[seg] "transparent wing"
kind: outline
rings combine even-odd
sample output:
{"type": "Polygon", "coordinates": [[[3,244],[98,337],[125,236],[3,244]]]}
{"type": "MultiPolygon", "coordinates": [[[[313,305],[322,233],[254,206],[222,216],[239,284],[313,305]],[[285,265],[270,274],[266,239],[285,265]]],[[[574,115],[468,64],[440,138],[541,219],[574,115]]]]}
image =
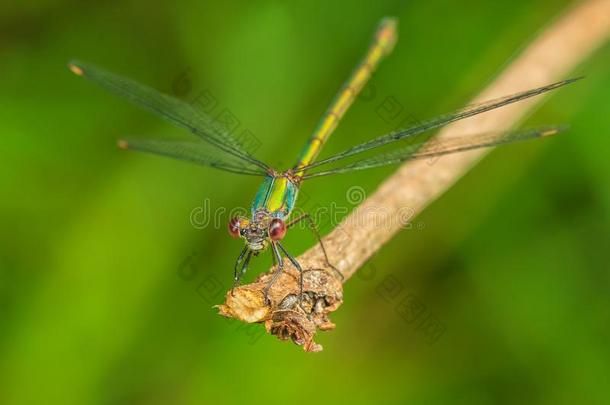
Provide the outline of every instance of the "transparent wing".
{"type": "Polygon", "coordinates": [[[475,149],[510,143],[554,135],[568,129],[563,126],[548,126],[534,129],[519,130],[500,133],[490,133],[439,140],[432,139],[415,142],[405,148],[364,159],[342,167],[305,175],[304,179],[354,171],[395,164],[414,159],[430,158],[475,149]]]}
{"type": "Polygon", "coordinates": [[[558,82],[545,86],[533,89],[508,96],[473,105],[449,114],[439,116],[409,128],[399,130],[352,147],[344,151],[322,160],[312,163],[300,169],[306,171],[315,167],[331,163],[373,149],[395,142],[421,134],[430,130],[444,126],[452,122],[460,120],[514,103],[553,90],[574,82],[582,78],[576,78],[558,82]]]}
{"type": "Polygon", "coordinates": [[[258,167],[231,156],[226,156],[220,157],[216,150],[211,151],[209,145],[203,142],[181,141],[138,139],[128,139],[118,141],[119,148],[151,153],[218,169],[234,173],[249,175],[265,176],[267,173],[258,167]]]}
{"type": "Polygon", "coordinates": [[[93,65],[78,61],[74,61],[69,64],[70,69],[78,75],[84,77],[102,87],[159,116],[175,125],[186,129],[223,152],[236,158],[265,170],[269,168],[266,164],[258,160],[248,153],[240,142],[223,128],[222,125],[202,111],[200,111],[190,104],[171,96],[162,93],[134,81],[106,71],[93,65]]]}

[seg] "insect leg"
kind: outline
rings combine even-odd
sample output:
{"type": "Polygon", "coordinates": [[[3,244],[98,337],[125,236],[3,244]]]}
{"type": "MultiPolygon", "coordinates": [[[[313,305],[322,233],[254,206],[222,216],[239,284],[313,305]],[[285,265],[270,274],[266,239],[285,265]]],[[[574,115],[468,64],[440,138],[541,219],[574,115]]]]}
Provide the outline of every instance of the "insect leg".
{"type": "Polygon", "coordinates": [[[345,279],[342,273],[330,262],[327,252],[323,243],[321,237],[314,220],[309,213],[304,213],[291,220],[285,225],[289,228],[304,220],[308,221],[309,228],[315,236],[321,248],[325,258],[326,263],[339,277],[342,282],[345,279]]]}
{"type": "Polygon", "coordinates": [[[276,242],[271,242],[272,251],[272,255],[274,263],[277,263],[277,268],[272,277],[263,291],[264,293],[265,302],[269,305],[270,301],[268,297],[268,293],[271,287],[275,282],[282,272],[283,270],[283,260],[276,244],[276,242]]]}
{"type": "Polygon", "coordinates": [[[251,257],[252,253],[246,245],[241,252],[235,264],[234,269],[234,281],[233,286],[231,290],[231,295],[234,295],[234,290],[239,284],[240,279],[246,270],[251,257]],[[240,264],[242,264],[240,270],[237,270],[240,268],[240,264]],[[243,260],[245,256],[245,261],[243,260]]]}
{"type": "Polygon", "coordinates": [[[238,280],[238,284],[241,278],[246,272],[248,268],[250,260],[252,256],[252,253],[253,252],[249,251],[245,259],[240,273],[237,282],[238,280]]]}
{"type": "Polygon", "coordinates": [[[299,283],[300,287],[299,300],[299,304],[300,302],[302,297],[303,291],[303,272],[302,268],[296,259],[286,251],[286,250],[279,242],[275,242],[281,250],[299,272],[300,274],[300,278],[299,283]]]}

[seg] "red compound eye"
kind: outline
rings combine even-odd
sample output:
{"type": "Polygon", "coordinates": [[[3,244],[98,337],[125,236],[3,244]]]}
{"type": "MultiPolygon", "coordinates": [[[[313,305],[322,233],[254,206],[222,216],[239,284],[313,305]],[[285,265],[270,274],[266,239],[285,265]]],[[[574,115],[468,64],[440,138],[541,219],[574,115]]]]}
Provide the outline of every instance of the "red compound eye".
{"type": "Polygon", "coordinates": [[[240,235],[240,233],[239,218],[235,217],[229,221],[228,226],[228,231],[230,235],[234,238],[238,238],[240,235]]]}
{"type": "Polygon", "coordinates": [[[274,218],[270,223],[268,232],[271,240],[276,241],[283,239],[286,233],[286,226],[283,220],[278,218],[274,218]]]}

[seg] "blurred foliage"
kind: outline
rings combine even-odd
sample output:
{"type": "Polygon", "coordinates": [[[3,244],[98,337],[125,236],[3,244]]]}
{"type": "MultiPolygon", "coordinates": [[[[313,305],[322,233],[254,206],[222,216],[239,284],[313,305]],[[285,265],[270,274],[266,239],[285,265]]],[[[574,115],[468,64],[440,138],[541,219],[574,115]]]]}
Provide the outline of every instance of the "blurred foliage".
{"type": "MultiPolygon", "coordinates": [[[[221,301],[214,283],[228,288],[240,244],[225,235],[226,212],[219,227],[192,228],[189,213],[209,199],[212,209],[248,206],[258,181],[155,157],[117,151],[114,140],[124,135],[171,136],[182,132],[69,74],[65,63],[76,56],[169,92],[185,79],[189,85],[177,88],[188,98],[207,93],[217,101],[216,112],[228,109],[260,142],[259,157],[283,167],[290,165],[330,98],[364,51],[379,18],[391,14],[400,17],[400,41],[328,144],[327,154],[395,128],[398,122],[381,119],[377,109],[390,96],[402,103],[405,117],[426,118],[463,105],[497,74],[522,46],[568,5],[567,1],[437,1],[337,1],[178,2],[35,0],[3,3],[0,9],[0,129],[2,135],[0,185],[0,404],[324,402],[503,403],[602,403],[608,400],[610,369],[609,329],[610,141],[610,46],[602,48],[574,74],[585,74],[588,79],[556,93],[530,120],[530,124],[571,123],[572,130],[561,137],[498,149],[378,253],[359,275],[346,285],[344,306],[333,316],[338,329],[319,337],[326,350],[313,356],[249,327],[221,319],[210,306],[221,301]],[[444,325],[445,333],[432,345],[416,322],[406,322],[397,311],[399,299],[387,299],[378,288],[390,276],[444,325]]],[[[392,168],[306,182],[303,191],[308,206],[347,205],[345,191],[356,184],[371,193],[392,168]]],[[[287,246],[297,254],[313,244],[308,232],[291,232],[287,246]]],[[[255,262],[247,279],[270,266],[269,256],[255,262]]]]}

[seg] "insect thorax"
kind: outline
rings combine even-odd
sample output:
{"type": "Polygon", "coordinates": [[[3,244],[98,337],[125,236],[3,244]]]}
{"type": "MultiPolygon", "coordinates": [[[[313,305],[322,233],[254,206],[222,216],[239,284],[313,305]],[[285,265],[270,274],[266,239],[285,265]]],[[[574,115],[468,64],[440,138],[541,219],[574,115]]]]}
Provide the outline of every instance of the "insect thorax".
{"type": "Polygon", "coordinates": [[[258,190],[251,208],[253,222],[258,212],[265,212],[270,216],[284,219],[290,215],[294,207],[298,193],[298,186],[285,175],[283,174],[276,176],[266,176],[258,190]]]}

